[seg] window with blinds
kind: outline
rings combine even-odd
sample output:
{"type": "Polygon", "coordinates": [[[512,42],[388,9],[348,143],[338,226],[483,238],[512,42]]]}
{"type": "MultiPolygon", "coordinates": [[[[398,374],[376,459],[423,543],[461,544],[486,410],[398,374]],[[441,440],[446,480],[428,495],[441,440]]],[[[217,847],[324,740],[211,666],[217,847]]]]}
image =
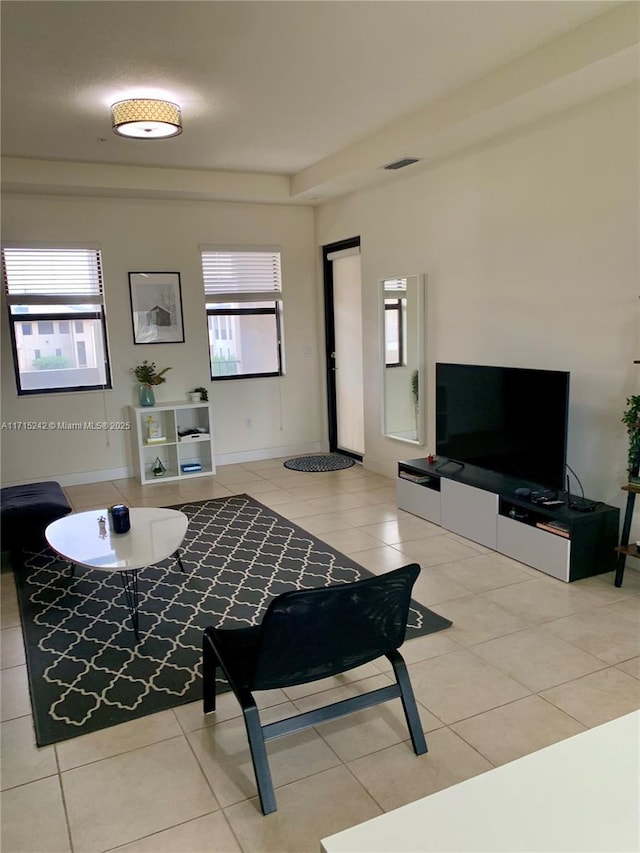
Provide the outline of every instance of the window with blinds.
{"type": "Polygon", "coordinates": [[[101,255],[98,247],[48,247],[5,244],[2,249],[3,277],[8,309],[18,394],[92,390],[111,386],[104,305],[101,255]]]}
{"type": "Polygon", "coordinates": [[[282,298],[281,257],[279,249],[269,248],[237,248],[201,247],[202,270],[208,325],[210,369],[212,379],[232,379],[277,376],[282,375],[282,345],[281,332],[282,298]]]}

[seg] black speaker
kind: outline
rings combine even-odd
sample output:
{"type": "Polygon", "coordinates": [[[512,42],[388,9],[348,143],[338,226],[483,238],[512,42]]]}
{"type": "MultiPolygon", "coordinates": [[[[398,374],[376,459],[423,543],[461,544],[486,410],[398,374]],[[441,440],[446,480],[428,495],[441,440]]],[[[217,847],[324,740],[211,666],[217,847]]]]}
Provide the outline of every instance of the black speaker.
{"type": "Polygon", "coordinates": [[[597,503],[583,499],[579,503],[574,498],[570,504],[569,502],[569,509],[575,511],[584,513],[593,512],[597,505],[597,503]]]}

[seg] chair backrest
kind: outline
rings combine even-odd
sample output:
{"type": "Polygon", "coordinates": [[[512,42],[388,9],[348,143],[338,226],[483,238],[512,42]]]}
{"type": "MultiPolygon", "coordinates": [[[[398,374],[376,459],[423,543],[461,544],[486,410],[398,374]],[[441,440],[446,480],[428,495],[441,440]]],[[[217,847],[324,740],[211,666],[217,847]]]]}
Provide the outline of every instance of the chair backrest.
{"type": "Polygon", "coordinates": [[[338,674],[375,659],[398,648],[404,642],[412,587],[420,571],[418,564],[411,564],[388,573],[354,582],[284,593],[275,598],[268,607],[261,625],[259,649],[250,689],[268,689],[295,685],[338,674]]]}

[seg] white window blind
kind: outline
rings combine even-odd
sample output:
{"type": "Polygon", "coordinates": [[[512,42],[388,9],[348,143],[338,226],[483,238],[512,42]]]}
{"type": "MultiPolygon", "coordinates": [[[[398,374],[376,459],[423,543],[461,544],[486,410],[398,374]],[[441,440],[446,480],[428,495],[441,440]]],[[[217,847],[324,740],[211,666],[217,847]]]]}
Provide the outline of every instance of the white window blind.
{"type": "Polygon", "coordinates": [[[51,301],[58,303],[102,303],[103,291],[102,267],[99,248],[58,248],[54,249],[4,246],[2,251],[3,257],[3,277],[9,304],[24,304],[51,301]]]}
{"type": "Polygon", "coordinates": [[[214,250],[202,248],[201,253],[205,295],[213,297],[224,295],[254,294],[273,295],[281,292],[281,271],[280,252],[276,250],[214,250]]]}

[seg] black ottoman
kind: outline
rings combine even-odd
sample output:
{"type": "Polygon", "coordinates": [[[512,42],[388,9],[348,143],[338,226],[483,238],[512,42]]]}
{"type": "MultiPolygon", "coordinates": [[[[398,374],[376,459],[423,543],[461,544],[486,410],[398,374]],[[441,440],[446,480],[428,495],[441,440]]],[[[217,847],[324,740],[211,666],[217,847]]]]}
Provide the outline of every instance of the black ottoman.
{"type": "Polygon", "coordinates": [[[22,565],[22,550],[26,548],[32,550],[40,550],[45,544],[44,531],[50,523],[70,513],[73,509],[68,502],[60,485],[56,482],[51,481],[2,488],[0,494],[1,536],[0,547],[4,550],[10,550],[14,569],[22,565]]]}

